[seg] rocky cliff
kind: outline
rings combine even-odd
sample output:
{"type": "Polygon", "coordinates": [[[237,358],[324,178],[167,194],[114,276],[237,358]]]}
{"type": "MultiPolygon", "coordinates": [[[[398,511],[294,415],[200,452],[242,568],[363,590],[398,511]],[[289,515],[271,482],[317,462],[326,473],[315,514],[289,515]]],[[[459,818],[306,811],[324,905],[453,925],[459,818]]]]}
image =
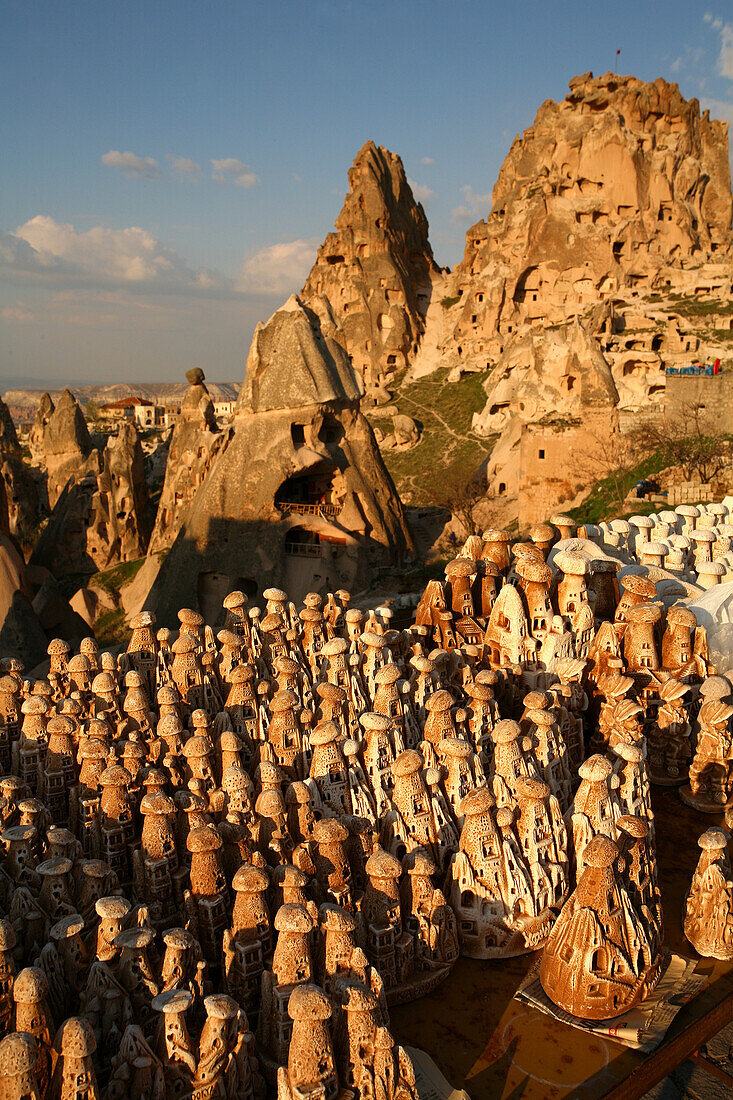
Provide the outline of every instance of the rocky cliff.
{"type": "Polygon", "coordinates": [[[72,393],[66,388],[55,404],[47,392],[41,399],[30,433],[30,446],[33,459],[45,473],[46,488],[49,508],[53,508],[69,480],[77,477],[94,448],[83,412],[72,393]]]}
{"type": "MultiPolygon", "coordinates": [[[[726,123],[714,121],[672,83],[589,73],[573,78],[563,102],[543,102],[532,125],[514,140],[494,186],[491,211],[467,231],[464,258],[452,273],[434,264],[422,208],[412,198],[399,157],[369,142],[360,152],[349,175],[350,190],[333,232],[326,238],[303,292],[305,301],[336,329],[336,336],[367,383],[367,407],[388,401],[390,413],[426,416],[404,388],[438,369],[452,386],[470,371],[485,375],[486,407],[474,419],[472,438],[461,439],[467,453],[482,461],[480,438],[502,433],[489,464],[489,493],[505,496],[497,521],[521,520],[525,505],[507,491],[519,438],[529,461],[537,449],[532,434],[552,429],[551,445],[538,447],[546,456],[563,454],[563,423],[577,437],[583,421],[592,421],[595,436],[663,413],[666,367],[727,354],[727,305],[733,284],[731,241],[731,192],[726,123]]],[[[549,460],[545,479],[555,492],[533,494],[539,508],[550,509],[568,499],[568,473],[554,468],[549,460]]],[[[428,439],[415,445],[415,461],[430,448],[428,439]]]]}
{"type": "Polygon", "coordinates": [[[136,429],[131,423],[121,423],[116,435],[110,436],[103,450],[94,449],[62,490],[33,551],[30,563],[46,567],[56,576],[103,570],[116,563],[138,559],[146,554],[152,523],[151,511],[145,477],[143,455],[136,429]]]}
{"type": "Polygon", "coordinates": [[[338,338],[371,392],[390,381],[395,372],[404,367],[417,350],[430,297],[432,277],[437,271],[428,238],[428,224],[422,207],[414,198],[399,156],[370,141],[361,148],[349,173],[349,192],[335,224],[335,231],[326,237],[300,296],[304,303],[339,326],[338,338]]]}
{"type": "Polygon", "coordinates": [[[31,604],[32,591],[27,578],[25,563],[11,532],[4,475],[0,474],[0,644],[3,654],[20,658],[29,670],[45,658],[47,640],[31,604]]]}
{"type": "Polygon", "coordinates": [[[39,504],[37,487],[29,469],[24,462],[14,423],[5,403],[0,398],[0,473],[4,479],[5,485],[9,530],[22,544],[26,545],[33,538],[39,519],[39,504]]]}
{"type": "Polygon", "coordinates": [[[660,79],[652,83],[610,74],[595,78],[590,73],[571,79],[569,95],[560,104],[549,100],[540,107],[533,125],[516,137],[495,184],[491,214],[468,230],[464,259],[453,273],[451,289],[458,300],[455,323],[444,345],[444,352],[479,370],[498,358],[512,341],[531,328],[588,315],[598,303],[661,291],[693,289],[696,282],[729,267],[731,243],[731,193],[726,123],[711,120],[707,111],[701,115],[698,100],[684,100],[677,86],[660,79]]]}

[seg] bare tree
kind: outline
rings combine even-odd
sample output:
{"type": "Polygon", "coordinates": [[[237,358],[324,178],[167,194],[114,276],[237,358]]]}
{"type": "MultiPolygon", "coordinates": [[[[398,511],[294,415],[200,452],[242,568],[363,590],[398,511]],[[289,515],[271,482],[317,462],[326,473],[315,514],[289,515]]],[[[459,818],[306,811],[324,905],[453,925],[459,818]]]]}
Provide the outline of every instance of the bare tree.
{"type": "Polygon", "coordinates": [[[484,526],[474,514],[477,505],[487,499],[488,492],[485,472],[475,474],[467,480],[464,472],[457,468],[450,468],[437,474],[434,483],[426,487],[426,493],[432,504],[448,511],[457,519],[465,531],[466,535],[480,534],[484,526]]]}
{"type": "Polygon", "coordinates": [[[576,477],[587,485],[600,481],[605,481],[606,494],[611,509],[621,510],[633,483],[636,470],[640,464],[655,448],[650,442],[646,430],[633,433],[622,433],[617,430],[607,434],[595,432],[589,433],[587,445],[577,450],[573,455],[576,477]]]}
{"type": "Polygon", "coordinates": [[[698,480],[705,484],[716,479],[730,462],[730,442],[724,433],[710,428],[703,405],[689,401],[675,411],[675,420],[673,425],[668,422],[650,426],[646,433],[653,448],[661,451],[668,465],[680,466],[687,481],[698,480]]]}

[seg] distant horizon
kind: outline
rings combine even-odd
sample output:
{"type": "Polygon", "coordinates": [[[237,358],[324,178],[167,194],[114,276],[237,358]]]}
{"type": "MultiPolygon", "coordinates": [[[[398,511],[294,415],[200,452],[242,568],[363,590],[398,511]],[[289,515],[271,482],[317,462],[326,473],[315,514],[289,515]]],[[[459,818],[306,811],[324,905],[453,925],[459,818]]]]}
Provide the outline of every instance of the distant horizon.
{"type": "Polygon", "coordinates": [[[544,99],[563,100],[569,79],[581,72],[614,70],[649,81],[663,76],[715,117],[733,121],[733,18],[714,2],[707,8],[670,0],[663,9],[653,0],[590,1],[579,14],[576,3],[500,5],[490,0],[419,0],[313,0],[307,7],[293,0],[264,5],[251,0],[223,0],[212,8],[187,0],[118,4],[108,0],[7,0],[0,17],[9,50],[0,83],[11,109],[3,117],[2,218],[0,225],[0,388],[57,388],[151,377],[174,382],[196,365],[209,375],[242,377],[253,330],[303,285],[318,246],[332,229],[348,189],[347,172],[361,146],[370,139],[400,155],[415,197],[425,207],[436,263],[452,267],[462,258],[466,228],[490,213],[492,188],[515,135],[531,125],[544,99]]]}
{"type": "MultiPolygon", "coordinates": [[[[4,389],[0,391],[0,397],[5,398],[6,393],[18,390],[28,392],[54,392],[66,389],[72,390],[108,386],[128,387],[133,396],[137,387],[156,386],[186,385],[185,372],[179,380],[175,378],[143,381],[139,379],[130,382],[126,379],[105,382],[85,381],[66,381],[62,382],[47,380],[42,380],[36,384],[28,384],[20,380],[15,380],[11,377],[9,381],[3,377],[2,382],[4,389]]],[[[206,376],[205,382],[206,386],[234,386],[240,388],[244,382],[231,379],[217,379],[206,376]]]]}

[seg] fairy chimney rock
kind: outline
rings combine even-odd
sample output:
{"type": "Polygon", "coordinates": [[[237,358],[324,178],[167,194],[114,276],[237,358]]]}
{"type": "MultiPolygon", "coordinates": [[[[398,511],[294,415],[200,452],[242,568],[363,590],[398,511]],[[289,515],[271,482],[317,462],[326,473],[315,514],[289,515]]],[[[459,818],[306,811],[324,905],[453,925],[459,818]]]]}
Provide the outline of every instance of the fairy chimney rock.
{"type": "Polygon", "coordinates": [[[380,385],[394,371],[405,366],[423,331],[432,277],[438,272],[428,238],[428,223],[421,204],[416,202],[399,156],[369,140],[358,153],[349,174],[349,190],[333,231],[325,238],[302,292],[301,299],[325,317],[330,314],[339,326],[338,337],[368,387],[380,385]]]}

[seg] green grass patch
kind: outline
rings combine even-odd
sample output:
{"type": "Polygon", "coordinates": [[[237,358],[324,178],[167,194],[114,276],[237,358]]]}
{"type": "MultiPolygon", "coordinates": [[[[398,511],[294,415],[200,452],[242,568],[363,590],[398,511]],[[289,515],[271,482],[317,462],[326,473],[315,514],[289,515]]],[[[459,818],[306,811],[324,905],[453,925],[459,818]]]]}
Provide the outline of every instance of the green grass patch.
{"type": "Polygon", "coordinates": [[[461,300],[461,295],[455,296],[447,296],[441,299],[441,304],[443,308],[448,309],[455,305],[461,300]]]}
{"type": "Polygon", "coordinates": [[[132,631],[125,621],[125,611],[121,608],[108,611],[99,616],[94,627],[94,633],[101,648],[106,648],[120,644],[126,644],[131,639],[132,631]]]}
{"type": "MultiPolygon", "coordinates": [[[[645,514],[659,509],[660,505],[640,500],[631,507],[618,509],[615,478],[607,477],[596,482],[589,494],[581,504],[566,513],[577,523],[586,523],[597,524],[604,520],[623,517],[633,514],[645,514]]],[[[652,477],[669,465],[669,457],[662,449],[648,456],[626,474],[623,479],[623,487],[626,494],[638,481],[652,477]]]]}
{"type": "Polygon", "coordinates": [[[733,314],[733,301],[725,301],[718,299],[699,299],[695,296],[684,295],[675,293],[669,296],[669,300],[674,303],[673,307],[676,312],[688,317],[704,317],[712,315],[728,315],[733,314]]]}
{"type": "Polygon", "coordinates": [[[463,476],[467,482],[490,451],[496,438],[483,438],[473,432],[471,426],[473,415],[485,406],[486,396],[483,386],[484,374],[465,374],[458,382],[447,382],[448,368],[441,368],[430,375],[404,385],[395,390],[393,402],[400,411],[422,424],[421,438],[416,445],[405,451],[383,452],[384,460],[403,498],[417,506],[432,503],[436,480],[448,475],[452,481],[463,476]]]}
{"type": "Polygon", "coordinates": [[[87,584],[97,586],[102,588],[116,599],[122,587],[134,579],[146,559],[143,557],[132,561],[125,562],[94,574],[88,578],[87,584]]]}

